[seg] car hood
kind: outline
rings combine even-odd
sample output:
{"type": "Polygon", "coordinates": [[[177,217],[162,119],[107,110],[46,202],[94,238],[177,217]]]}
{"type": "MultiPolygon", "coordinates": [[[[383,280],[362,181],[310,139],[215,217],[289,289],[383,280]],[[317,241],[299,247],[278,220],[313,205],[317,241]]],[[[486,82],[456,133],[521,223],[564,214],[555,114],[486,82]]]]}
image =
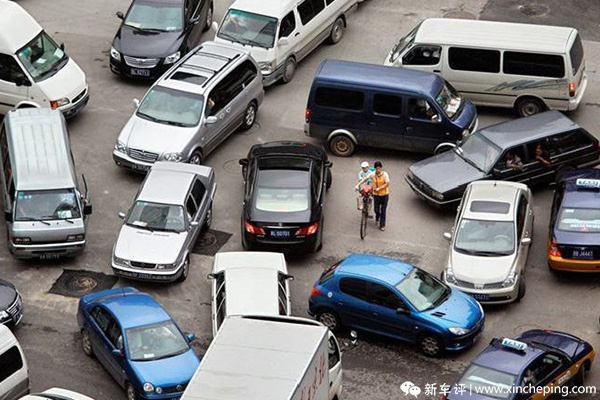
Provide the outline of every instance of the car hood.
{"type": "Polygon", "coordinates": [[[468,99],[464,99],[465,103],[461,111],[461,112],[453,122],[454,124],[462,129],[468,129],[474,118],[477,118],[477,114],[475,105],[468,99]]]}
{"type": "MultiPolygon", "coordinates": [[[[58,100],[64,98],[68,98],[70,101],[83,92],[87,87],[86,77],[85,74],[73,59],[70,57],[66,64],[57,72],[52,76],[37,83],[37,84],[46,96],[51,100],[58,100]]],[[[48,103],[43,106],[50,106],[48,103]]]]}
{"type": "Polygon", "coordinates": [[[184,31],[172,32],[148,33],[150,32],[139,31],[127,26],[122,25],[114,38],[113,46],[116,50],[127,56],[150,58],[163,58],[172,54],[178,51],[182,44],[184,36],[184,31]]]}
{"type": "Polygon", "coordinates": [[[600,233],[592,233],[572,232],[560,231],[555,229],[553,233],[555,238],[556,242],[561,245],[589,246],[598,246],[598,243],[600,243],[600,233]]]}
{"type": "Polygon", "coordinates": [[[426,311],[429,316],[430,320],[441,322],[448,327],[460,327],[468,329],[472,329],[482,318],[483,314],[476,300],[457,290],[452,289],[451,294],[447,300],[434,309],[426,311]]]}
{"type": "Polygon", "coordinates": [[[215,36],[214,41],[217,42],[237,46],[241,48],[245,51],[249,51],[252,57],[258,62],[271,62],[275,57],[274,52],[274,48],[268,49],[262,47],[256,46],[245,45],[241,43],[224,39],[218,36],[215,36]]]}
{"type": "Polygon", "coordinates": [[[17,294],[15,289],[13,285],[6,281],[0,280],[0,310],[3,311],[7,309],[11,305],[12,305],[16,298],[17,294]]]}
{"type": "Polygon", "coordinates": [[[468,255],[460,253],[456,251],[452,251],[451,260],[451,265],[454,275],[457,279],[475,284],[485,284],[496,283],[504,281],[508,275],[512,267],[514,261],[515,255],[492,257],[487,257],[468,255]]]}
{"type": "Polygon", "coordinates": [[[119,141],[125,143],[128,148],[138,149],[159,154],[183,151],[191,139],[196,128],[181,127],[158,123],[141,118],[134,114],[125,125],[119,136],[119,141]]]}
{"type": "Polygon", "coordinates": [[[114,250],[114,255],[119,258],[147,263],[158,264],[167,264],[174,263],[178,258],[187,236],[187,232],[176,233],[172,232],[161,232],[157,231],[153,232],[147,230],[139,229],[127,225],[123,225],[119,234],[114,250]]]}
{"type": "Polygon", "coordinates": [[[413,164],[409,169],[412,174],[434,190],[442,194],[464,186],[471,182],[484,178],[486,175],[480,170],[469,164],[457,155],[455,151],[448,151],[413,164]]]}
{"type": "Polygon", "coordinates": [[[179,384],[186,385],[191,379],[199,365],[199,360],[193,349],[190,348],[187,352],[176,356],[154,361],[132,361],[131,366],[133,371],[140,380],[140,386],[147,382],[154,384],[154,387],[166,387],[175,386],[179,384]]]}

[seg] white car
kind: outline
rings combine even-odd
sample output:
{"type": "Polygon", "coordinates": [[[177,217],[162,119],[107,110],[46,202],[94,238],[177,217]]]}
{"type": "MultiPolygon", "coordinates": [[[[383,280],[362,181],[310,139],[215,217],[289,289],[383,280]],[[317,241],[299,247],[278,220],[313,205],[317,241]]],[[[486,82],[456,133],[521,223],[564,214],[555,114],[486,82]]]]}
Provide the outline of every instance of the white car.
{"type": "Polygon", "coordinates": [[[57,388],[53,388],[40,393],[30,394],[20,399],[21,400],[83,400],[95,400],[87,396],[71,391],[63,389],[57,388]]]}
{"type": "Polygon", "coordinates": [[[212,273],[208,275],[212,282],[212,318],[213,336],[215,336],[226,317],[233,315],[291,315],[291,304],[289,286],[289,280],[294,278],[287,273],[287,268],[284,255],[280,253],[264,252],[225,252],[216,254],[212,273]]]}
{"type": "Polygon", "coordinates": [[[442,279],[450,286],[466,293],[483,303],[508,303],[519,300],[525,295],[525,285],[524,276],[528,253],[533,233],[533,200],[531,192],[525,184],[501,181],[478,181],[468,185],[460,204],[452,233],[443,234],[451,243],[445,270],[442,274],[442,279]]]}

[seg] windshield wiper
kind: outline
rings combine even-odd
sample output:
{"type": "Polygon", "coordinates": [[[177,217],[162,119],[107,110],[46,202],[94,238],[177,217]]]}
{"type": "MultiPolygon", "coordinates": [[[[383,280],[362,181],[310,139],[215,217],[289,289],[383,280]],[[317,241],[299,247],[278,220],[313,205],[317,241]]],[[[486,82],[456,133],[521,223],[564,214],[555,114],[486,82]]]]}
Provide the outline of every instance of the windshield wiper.
{"type": "Polygon", "coordinates": [[[425,310],[430,310],[435,308],[442,304],[443,303],[449,298],[451,291],[450,289],[446,288],[443,294],[429,307],[425,310]]]}
{"type": "Polygon", "coordinates": [[[190,127],[190,125],[184,123],[172,121],[169,121],[165,120],[161,122],[163,122],[169,125],[181,127],[190,127]]]}
{"type": "Polygon", "coordinates": [[[159,123],[163,121],[159,119],[148,114],[138,111],[137,114],[138,115],[145,119],[147,119],[151,121],[159,123]]]}
{"type": "Polygon", "coordinates": [[[18,221],[32,221],[39,222],[43,223],[47,225],[51,225],[50,223],[42,219],[40,219],[48,216],[43,216],[39,219],[31,217],[19,217],[15,220],[18,221]]]}
{"type": "Polygon", "coordinates": [[[269,48],[265,45],[257,41],[250,39],[245,38],[243,39],[246,43],[247,44],[263,48],[267,49],[269,48]]]}

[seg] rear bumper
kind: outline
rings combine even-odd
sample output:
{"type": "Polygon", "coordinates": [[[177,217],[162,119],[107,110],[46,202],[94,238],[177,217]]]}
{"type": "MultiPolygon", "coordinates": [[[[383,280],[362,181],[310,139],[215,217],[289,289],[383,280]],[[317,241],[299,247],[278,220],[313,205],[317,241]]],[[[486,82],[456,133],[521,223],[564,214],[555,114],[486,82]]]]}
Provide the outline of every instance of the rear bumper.
{"type": "Polygon", "coordinates": [[[584,73],[584,75],[581,82],[581,87],[576,97],[569,100],[568,111],[574,110],[578,107],[581,102],[587,88],[588,83],[588,79],[587,74],[584,73]]]}
{"type": "Polygon", "coordinates": [[[319,232],[302,239],[286,241],[275,240],[271,240],[265,237],[261,237],[250,234],[244,231],[243,233],[244,237],[245,246],[247,250],[279,251],[286,253],[300,253],[313,252],[317,251],[319,232]]]}
{"type": "Polygon", "coordinates": [[[560,271],[564,271],[586,273],[600,273],[600,260],[585,260],[565,259],[561,257],[548,256],[548,263],[550,268],[554,270],[560,271]]]}
{"type": "Polygon", "coordinates": [[[12,254],[21,259],[32,259],[36,258],[47,259],[53,259],[66,256],[73,256],[82,253],[85,247],[86,241],[73,242],[37,245],[36,244],[26,245],[16,245],[12,243],[9,244],[9,249],[12,254]]]}

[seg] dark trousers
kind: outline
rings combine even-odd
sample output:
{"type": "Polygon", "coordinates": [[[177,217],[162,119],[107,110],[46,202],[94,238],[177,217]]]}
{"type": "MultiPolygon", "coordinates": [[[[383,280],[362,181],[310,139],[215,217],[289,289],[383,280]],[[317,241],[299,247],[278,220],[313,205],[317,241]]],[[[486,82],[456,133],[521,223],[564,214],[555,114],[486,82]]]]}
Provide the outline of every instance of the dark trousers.
{"type": "Polygon", "coordinates": [[[380,227],[386,227],[386,212],[388,204],[389,199],[389,195],[385,195],[383,196],[374,196],[374,201],[375,215],[377,220],[379,221],[380,227]]]}

